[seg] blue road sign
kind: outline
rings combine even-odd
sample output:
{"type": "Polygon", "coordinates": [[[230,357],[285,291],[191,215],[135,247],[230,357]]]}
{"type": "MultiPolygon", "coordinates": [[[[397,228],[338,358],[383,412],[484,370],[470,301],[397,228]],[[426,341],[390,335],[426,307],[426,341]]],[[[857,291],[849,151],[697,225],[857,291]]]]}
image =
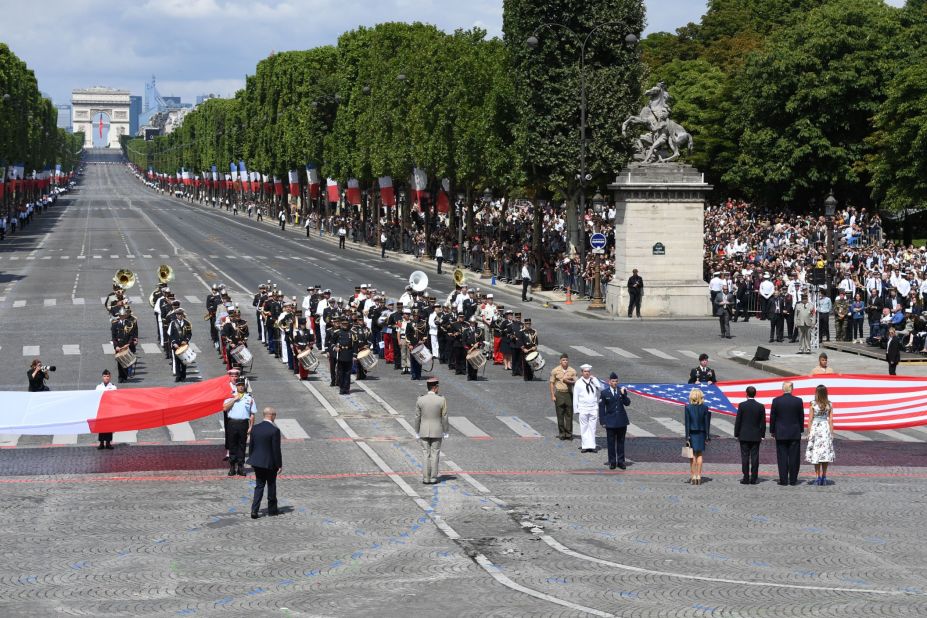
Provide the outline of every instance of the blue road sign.
{"type": "Polygon", "coordinates": [[[603,249],[606,244],[606,235],[601,233],[595,233],[590,236],[590,244],[592,248],[597,249],[603,249]]]}

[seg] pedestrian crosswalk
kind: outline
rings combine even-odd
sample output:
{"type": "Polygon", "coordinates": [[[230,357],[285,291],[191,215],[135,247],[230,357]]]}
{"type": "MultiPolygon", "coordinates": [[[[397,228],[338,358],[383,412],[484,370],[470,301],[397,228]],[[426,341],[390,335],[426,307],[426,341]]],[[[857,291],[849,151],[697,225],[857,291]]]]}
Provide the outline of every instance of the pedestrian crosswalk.
{"type": "MultiPolygon", "coordinates": [[[[556,416],[528,417],[501,415],[497,416],[482,416],[476,419],[465,416],[449,416],[451,433],[474,441],[487,440],[539,440],[555,438],[558,432],[556,416]]],[[[116,432],[112,441],[116,444],[185,444],[220,443],[224,438],[221,419],[217,414],[219,429],[213,417],[191,422],[182,422],[158,429],[145,430],[146,437],[140,442],[139,431],[116,432]],[[151,439],[154,432],[160,432],[160,438],[151,439]]],[[[627,427],[628,438],[682,438],[686,434],[681,418],[665,417],[641,417],[627,427]]],[[[0,449],[31,447],[61,447],[95,443],[95,436],[59,435],[49,436],[21,436],[14,434],[0,434],[0,449]]],[[[844,440],[921,442],[927,439],[927,428],[914,428],[914,430],[886,430],[861,433],[844,431],[835,432],[838,439],[844,440]]],[[[285,440],[304,441],[313,439],[304,421],[292,418],[278,418],[275,422],[285,440]]],[[[728,418],[713,415],[711,422],[711,434],[722,438],[733,439],[734,425],[728,418]]],[[[575,437],[580,433],[578,418],[574,415],[571,427],[575,437]]],[[[395,417],[398,422],[408,424],[402,415],[395,417]]],[[[386,429],[385,434],[396,436],[396,432],[386,429]]],[[[604,430],[597,426],[600,436],[604,430]]]]}

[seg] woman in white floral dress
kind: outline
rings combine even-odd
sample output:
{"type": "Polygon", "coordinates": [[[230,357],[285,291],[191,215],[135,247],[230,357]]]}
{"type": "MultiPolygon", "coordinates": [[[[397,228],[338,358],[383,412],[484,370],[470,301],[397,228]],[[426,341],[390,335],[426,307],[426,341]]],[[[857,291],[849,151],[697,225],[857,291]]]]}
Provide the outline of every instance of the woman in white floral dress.
{"type": "Polygon", "coordinates": [[[808,425],[810,429],[806,450],[806,461],[813,464],[817,477],[813,484],[821,486],[827,484],[826,476],[829,463],[833,462],[835,457],[833,439],[833,409],[828,397],[827,388],[823,385],[817,385],[814,401],[810,404],[808,425]]]}

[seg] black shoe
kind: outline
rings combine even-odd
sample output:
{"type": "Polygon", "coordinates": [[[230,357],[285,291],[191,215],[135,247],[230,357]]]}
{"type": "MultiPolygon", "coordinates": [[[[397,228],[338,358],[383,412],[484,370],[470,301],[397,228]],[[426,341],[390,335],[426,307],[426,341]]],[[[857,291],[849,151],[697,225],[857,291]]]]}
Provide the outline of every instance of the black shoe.
{"type": "Polygon", "coordinates": [[[773,339],[768,339],[770,340],[767,342],[772,343],[775,341],[773,339]]]}
{"type": "Polygon", "coordinates": [[[745,485],[750,484],[750,481],[747,479],[745,478],[740,480],[740,484],[745,485]]]}
{"type": "Polygon", "coordinates": [[[268,510],[268,513],[266,513],[270,516],[277,516],[281,514],[279,510],[275,509],[273,510],[268,510]]]}
{"type": "Polygon", "coordinates": [[[112,444],[107,443],[105,447],[108,450],[113,450],[114,448],[112,445],[112,444]]]}
{"type": "Polygon", "coordinates": [[[757,478],[753,478],[752,480],[751,478],[750,484],[754,485],[758,484],[758,480],[757,478]]]}
{"type": "Polygon", "coordinates": [[[627,465],[623,463],[619,463],[617,464],[616,464],[619,469],[625,470],[627,469],[627,465]]]}
{"type": "Polygon", "coordinates": [[[251,514],[251,518],[254,519],[258,519],[259,517],[259,515],[257,511],[252,511],[251,514]]]}
{"type": "Polygon", "coordinates": [[[230,477],[235,476],[236,472],[236,470],[235,466],[231,466],[229,470],[228,475],[230,477]]]}
{"type": "Polygon", "coordinates": [[[97,448],[97,450],[103,450],[105,448],[104,443],[101,442],[97,448]]]}
{"type": "Polygon", "coordinates": [[[789,485],[792,486],[797,486],[799,484],[796,480],[796,482],[790,482],[789,485]]]}
{"type": "Polygon", "coordinates": [[[611,463],[613,464],[609,464],[609,469],[613,470],[616,469],[617,465],[618,464],[611,463]]]}
{"type": "Polygon", "coordinates": [[[777,481],[777,484],[781,486],[788,486],[788,483],[786,482],[781,481],[777,481]]]}

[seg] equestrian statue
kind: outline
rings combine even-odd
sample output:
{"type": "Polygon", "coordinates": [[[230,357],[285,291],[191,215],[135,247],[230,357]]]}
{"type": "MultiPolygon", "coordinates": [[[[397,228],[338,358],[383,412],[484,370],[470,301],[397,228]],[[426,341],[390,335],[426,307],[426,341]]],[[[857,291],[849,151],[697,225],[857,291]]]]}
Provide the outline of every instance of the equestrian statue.
{"type": "Polygon", "coordinates": [[[635,160],[645,163],[660,163],[673,161],[679,157],[683,148],[690,154],[694,145],[692,136],[679,124],[670,119],[671,109],[669,103],[671,98],[664,82],[659,82],[656,86],[644,92],[650,100],[638,115],[629,116],[622,125],[622,134],[627,136],[629,128],[637,124],[646,128],[637,138],[635,142],[635,160]]]}

